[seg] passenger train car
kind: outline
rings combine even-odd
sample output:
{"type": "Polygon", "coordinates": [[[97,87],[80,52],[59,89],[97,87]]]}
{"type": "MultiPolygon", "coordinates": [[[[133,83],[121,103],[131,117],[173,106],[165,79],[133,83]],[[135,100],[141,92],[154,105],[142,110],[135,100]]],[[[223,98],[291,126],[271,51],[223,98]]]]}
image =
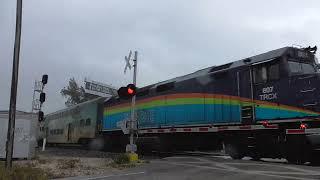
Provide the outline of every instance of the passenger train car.
{"type": "Polygon", "coordinates": [[[92,140],[94,140],[98,131],[98,121],[102,119],[103,103],[106,98],[98,98],[73,106],[69,108],[52,113],[45,116],[45,121],[44,128],[46,132],[47,140],[47,144],[66,144],[64,143],[73,144],[88,144],[92,140]]]}

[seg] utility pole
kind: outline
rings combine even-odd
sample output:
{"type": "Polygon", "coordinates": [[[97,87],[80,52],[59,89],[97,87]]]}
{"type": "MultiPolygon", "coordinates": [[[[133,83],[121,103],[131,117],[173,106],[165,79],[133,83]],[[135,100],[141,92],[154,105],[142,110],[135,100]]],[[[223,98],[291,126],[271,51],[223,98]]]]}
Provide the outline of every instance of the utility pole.
{"type": "Polygon", "coordinates": [[[12,167],[13,146],[14,140],[15,120],[16,106],[17,90],[18,82],[19,60],[20,49],[21,35],[22,10],[22,0],[17,0],[16,11],[16,19],[15,40],[14,45],[13,66],[12,71],[11,92],[10,99],[9,116],[8,129],[7,133],[6,152],[6,160],[5,165],[7,169],[11,169],[12,167]]]}
{"type": "MultiPolygon", "coordinates": [[[[136,151],[136,146],[133,141],[134,133],[134,132],[136,129],[137,121],[136,121],[135,104],[136,96],[135,94],[132,98],[131,111],[130,132],[130,152],[133,153],[136,151]]],[[[137,59],[138,53],[139,52],[135,51],[133,62],[134,62],[133,66],[134,70],[133,77],[133,84],[136,86],[137,67],[137,59]]]]}

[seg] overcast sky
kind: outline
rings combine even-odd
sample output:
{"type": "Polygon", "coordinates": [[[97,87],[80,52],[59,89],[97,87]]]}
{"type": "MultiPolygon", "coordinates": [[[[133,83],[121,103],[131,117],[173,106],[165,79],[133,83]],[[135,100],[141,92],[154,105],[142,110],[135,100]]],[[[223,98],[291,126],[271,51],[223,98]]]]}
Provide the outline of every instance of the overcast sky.
{"type": "MultiPolygon", "coordinates": [[[[320,1],[294,1],[290,0],[242,1],[226,0],[222,1],[208,0],[161,0],[156,1],[144,0],[129,1],[119,0],[24,0],[23,9],[22,38],[17,106],[19,110],[30,111],[33,91],[33,84],[35,79],[40,79],[43,73],[49,74],[49,82],[45,90],[47,94],[47,100],[44,105],[47,113],[63,108],[65,99],[60,96],[60,89],[67,85],[69,78],[74,77],[81,83],[85,77],[116,86],[120,86],[130,82],[131,76],[123,74],[124,58],[130,49],[138,50],[139,54],[138,75],[138,86],[146,85],[189,73],[207,67],[221,64],[258,54],[270,50],[294,44],[299,44],[303,46],[320,45],[320,1]]],[[[0,0],[0,110],[8,109],[10,92],[15,20],[15,0],[0,0]]]]}

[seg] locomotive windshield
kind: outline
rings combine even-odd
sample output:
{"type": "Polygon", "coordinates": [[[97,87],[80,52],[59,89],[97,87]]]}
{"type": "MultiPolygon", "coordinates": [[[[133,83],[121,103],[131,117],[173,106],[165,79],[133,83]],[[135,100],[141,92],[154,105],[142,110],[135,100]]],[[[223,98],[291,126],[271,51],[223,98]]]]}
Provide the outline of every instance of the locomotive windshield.
{"type": "Polygon", "coordinates": [[[302,62],[292,61],[289,60],[288,62],[291,75],[306,74],[311,74],[317,72],[317,69],[315,65],[310,62],[311,63],[306,62],[302,62]]]}

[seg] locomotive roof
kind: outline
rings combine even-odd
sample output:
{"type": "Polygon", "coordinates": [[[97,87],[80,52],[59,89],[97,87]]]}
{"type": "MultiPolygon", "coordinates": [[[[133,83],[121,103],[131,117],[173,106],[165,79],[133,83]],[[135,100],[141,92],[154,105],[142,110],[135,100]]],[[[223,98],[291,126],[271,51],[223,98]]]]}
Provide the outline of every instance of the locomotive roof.
{"type": "Polygon", "coordinates": [[[292,47],[285,47],[270,51],[269,51],[265,53],[257,55],[247,58],[232,62],[223,65],[217,66],[213,66],[202,69],[186,75],[181,76],[171,79],[164,81],[151,85],[145,87],[142,89],[149,87],[154,87],[159,85],[168,83],[173,82],[183,81],[185,80],[194,78],[206,75],[207,74],[213,72],[217,72],[217,71],[230,69],[246,65],[249,65],[267,60],[274,59],[281,56],[285,54],[289,48],[294,48],[292,47]]]}

